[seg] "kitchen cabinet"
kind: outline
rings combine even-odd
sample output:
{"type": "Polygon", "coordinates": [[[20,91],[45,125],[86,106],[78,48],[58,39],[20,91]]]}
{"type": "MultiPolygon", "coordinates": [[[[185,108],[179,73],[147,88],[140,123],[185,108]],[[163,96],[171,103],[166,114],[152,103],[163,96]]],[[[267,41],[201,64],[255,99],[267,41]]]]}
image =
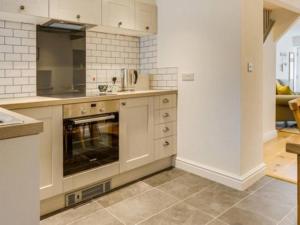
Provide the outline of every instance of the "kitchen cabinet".
{"type": "Polygon", "coordinates": [[[101,24],[101,0],[89,0],[88,3],[86,1],[78,0],[50,0],[50,18],[82,23],[93,24],[98,25],[96,24],[101,24]]]}
{"type": "Polygon", "coordinates": [[[154,161],[154,104],[153,97],[149,97],[147,98],[135,98],[131,99],[121,100],[120,113],[120,171],[123,172],[145,165],[154,161]]]}
{"type": "Polygon", "coordinates": [[[128,29],[134,29],[135,27],[135,10],[134,5],[135,1],[133,0],[102,0],[102,25],[105,26],[116,27],[128,29]]]}
{"type": "Polygon", "coordinates": [[[49,107],[26,109],[16,110],[17,113],[36,119],[44,123],[44,128],[43,132],[39,135],[40,143],[39,147],[40,169],[40,199],[43,200],[54,196],[63,193],[63,125],[62,106],[56,106],[54,107],[49,107]]]}
{"type": "Polygon", "coordinates": [[[0,0],[0,11],[5,12],[14,13],[18,13],[28,15],[44,17],[48,17],[49,16],[48,11],[48,0],[0,0]]]}
{"type": "Polygon", "coordinates": [[[157,6],[154,4],[145,3],[145,1],[143,0],[136,0],[135,5],[135,29],[143,32],[154,33],[158,32],[157,31],[157,6]]]}

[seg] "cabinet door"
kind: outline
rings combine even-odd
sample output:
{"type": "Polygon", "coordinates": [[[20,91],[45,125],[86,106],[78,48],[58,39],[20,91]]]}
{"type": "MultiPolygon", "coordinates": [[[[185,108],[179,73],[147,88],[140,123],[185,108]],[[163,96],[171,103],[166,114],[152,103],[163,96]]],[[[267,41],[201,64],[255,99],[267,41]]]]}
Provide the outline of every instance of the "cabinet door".
{"type": "Polygon", "coordinates": [[[50,16],[51,18],[64,20],[77,22],[84,23],[99,25],[101,24],[101,0],[89,0],[88,2],[81,0],[50,0],[50,16]]]}
{"type": "Polygon", "coordinates": [[[156,5],[152,4],[147,4],[140,0],[136,0],[135,5],[135,26],[136,30],[143,31],[143,32],[156,33],[157,31],[157,9],[156,5]]]}
{"type": "Polygon", "coordinates": [[[0,0],[0,11],[14,13],[19,13],[29,15],[45,17],[48,17],[48,0],[0,0]]]}
{"type": "Polygon", "coordinates": [[[44,126],[44,130],[40,135],[40,146],[39,150],[40,164],[40,199],[43,200],[54,196],[63,193],[63,140],[62,109],[61,105],[56,107],[49,107],[29,109],[18,110],[15,112],[25,115],[43,122],[44,126]]]}
{"type": "Polygon", "coordinates": [[[134,22],[135,18],[134,5],[134,0],[102,0],[102,25],[107,26],[124,28],[129,29],[134,29],[135,27],[134,22]]]}
{"type": "Polygon", "coordinates": [[[154,127],[153,98],[142,98],[123,100],[121,101],[120,112],[120,168],[121,172],[127,171],[144,165],[149,163],[154,160],[154,143],[153,139],[154,127]]]}

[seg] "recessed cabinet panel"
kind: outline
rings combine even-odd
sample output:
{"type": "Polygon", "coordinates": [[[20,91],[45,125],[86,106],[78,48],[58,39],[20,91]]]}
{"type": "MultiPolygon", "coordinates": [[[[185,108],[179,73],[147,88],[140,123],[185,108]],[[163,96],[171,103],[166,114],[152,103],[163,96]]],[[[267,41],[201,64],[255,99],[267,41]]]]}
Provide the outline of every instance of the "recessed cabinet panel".
{"type": "Polygon", "coordinates": [[[102,25],[106,26],[117,27],[128,29],[132,29],[136,28],[134,23],[135,17],[134,0],[102,0],[102,25]]]}
{"type": "Polygon", "coordinates": [[[60,105],[55,107],[48,107],[28,109],[16,110],[17,113],[36,119],[43,122],[43,132],[39,134],[40,144],[39,152],[40,154],[39,159],[40,157],[40,199],[43,200],[54,196],[63,193],[63,145],[62,108],[60,105]]]}
{"type": "Polygon", "coordinates": [[[49,16],[48,11],[48,0],[0,0],[0,11],[5,12],[14,13],[18,13],[22,14],[36,16],[47,17],[49,16]]]}
{"type": "Polygon", "coordinates": [[[157,9],[156,5],[150,4],[146,4],[140,1],[136,1],[135,6],[135,26],[136,30],[143,31],[143,32],[156,33],[157,31],[157,9]]]}
{"type": "Polygon", "coordinates": [[[91,0],[87,1],[79,0],[50,0],[50,16],[51,18],[64,20],[82,23],[95,24],[95,25],[100,24],[101,24],[101,0],[91,0]]]}
{"type": "Polygon", "coordinates": [[[136,99],[132,99],[122,100],[120,111],[120,168],[121,172],[127,171],[147,164],[154,160],[154,145],[153,141],[154,125],[153,98],[138,98],[136,99]]]}

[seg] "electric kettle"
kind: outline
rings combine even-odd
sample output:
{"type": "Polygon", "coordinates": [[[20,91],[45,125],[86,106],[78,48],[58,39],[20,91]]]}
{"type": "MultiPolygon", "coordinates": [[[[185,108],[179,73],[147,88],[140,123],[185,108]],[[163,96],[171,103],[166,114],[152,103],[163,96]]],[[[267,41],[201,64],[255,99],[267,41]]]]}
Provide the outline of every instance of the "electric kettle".
{"type": "Polygon", "coordinates": [[[134,91],[135,89],[135,85],[137,84],[138,78],[138,71],[134,69],[122,69],[121,78],[121,85],[122,91],[134,91]]]}

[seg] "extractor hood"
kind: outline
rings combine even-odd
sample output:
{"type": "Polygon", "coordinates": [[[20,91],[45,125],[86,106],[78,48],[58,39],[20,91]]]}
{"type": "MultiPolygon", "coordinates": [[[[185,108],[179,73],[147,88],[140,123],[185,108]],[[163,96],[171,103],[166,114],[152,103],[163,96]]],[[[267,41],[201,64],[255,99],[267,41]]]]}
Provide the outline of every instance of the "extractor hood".
{"type": "Polygon", "coordinates": [[[90,28],[95,27],[95,25],[87,24],[77,23],[60,20],[57,20],[53,19],[43,24],[42,25],[42,26],[47,27],[59,29],[70,30],[81,31],[86,30],[90,28]]]}

